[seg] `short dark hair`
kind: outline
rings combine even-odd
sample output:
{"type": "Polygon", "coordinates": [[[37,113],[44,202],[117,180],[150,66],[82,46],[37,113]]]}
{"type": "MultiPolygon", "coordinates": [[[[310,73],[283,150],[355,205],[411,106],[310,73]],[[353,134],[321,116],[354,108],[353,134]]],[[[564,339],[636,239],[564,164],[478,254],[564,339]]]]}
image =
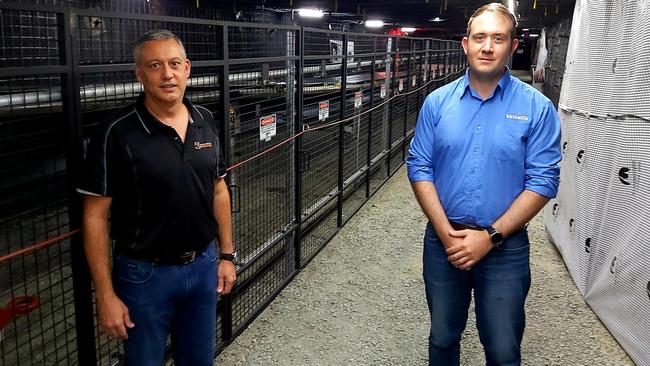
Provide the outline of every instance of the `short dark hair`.
{"type": "Polygon", "coordinates": [[[475,18],[487,11],[496,13],[504,17],[511,23],[512,27],[510,33],[511,40],[514,40],[516,36],[517,21],[514,15],[507,7],[500,3],[491,3],[480,7],[473,14],[470,18],[468,22],[467,29],[467,37],[470,37],[470,32],[471,26],[475,18]]]}
{"type": "Polygon", "coordinates": [[[186,52],[183,44],[181,40],[178,36],[171,32],[167,30],[159,29],[148,31],[141,35],[135,43],[133,49],[133,58],[135,63],[137,64],[142,46],[145,42],[157,40],[167,40],[172,39],[176,41],[181,47],[184,56],[186,59],[186,52]]]}

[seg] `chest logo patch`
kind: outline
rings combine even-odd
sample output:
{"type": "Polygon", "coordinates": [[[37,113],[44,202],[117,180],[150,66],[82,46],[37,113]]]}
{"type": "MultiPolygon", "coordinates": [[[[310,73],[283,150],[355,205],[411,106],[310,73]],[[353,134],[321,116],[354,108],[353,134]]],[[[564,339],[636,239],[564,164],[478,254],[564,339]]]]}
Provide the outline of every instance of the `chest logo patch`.
{"type": "Polygon", "coordinates": [[[213,144],[211,142],[201,143],[197,141],[195,142],[194,143],[194,148],[197,150],[213,148],[213,144]]]}
{"type": "Polygon", "coordinates": [[[509,113],[505,115],[506,119],[516,120],[523,121],[528,121],[529,119],[528,115],[511,114],[509,113]]]}

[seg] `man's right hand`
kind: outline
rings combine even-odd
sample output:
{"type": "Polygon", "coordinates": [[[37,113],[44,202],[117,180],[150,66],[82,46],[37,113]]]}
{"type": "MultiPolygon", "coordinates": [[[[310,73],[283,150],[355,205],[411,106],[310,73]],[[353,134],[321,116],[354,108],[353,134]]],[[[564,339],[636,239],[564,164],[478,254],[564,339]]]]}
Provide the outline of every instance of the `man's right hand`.
{"type": "Polygon", "coordinates": [[[101,332],[106,334],[110,339],[119,339],[124,340],[128,339],[128,336],[126,328],[132,328],[136,325],[130,320],[129,313],[127,306],[114,294],[103,297],[98,296],[97,299],[98,324],[101,332]]]}

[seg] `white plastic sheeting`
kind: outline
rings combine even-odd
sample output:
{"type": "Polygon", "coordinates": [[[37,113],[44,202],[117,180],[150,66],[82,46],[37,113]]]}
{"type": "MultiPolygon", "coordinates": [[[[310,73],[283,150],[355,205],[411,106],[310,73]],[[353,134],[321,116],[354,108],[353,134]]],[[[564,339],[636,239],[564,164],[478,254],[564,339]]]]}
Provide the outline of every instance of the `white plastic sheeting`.
{"type": "Polygon", "coordinates": [[[572,25],[559,104],[562,127],[563,160],[561,164],[561,181],[558,197],[550,201],[545,211],[545,225],[551,237],[561,253],[574,280],[587,302],[638,365],[650,365],[650,47],[650,0],[577,0],[572,25]]]}

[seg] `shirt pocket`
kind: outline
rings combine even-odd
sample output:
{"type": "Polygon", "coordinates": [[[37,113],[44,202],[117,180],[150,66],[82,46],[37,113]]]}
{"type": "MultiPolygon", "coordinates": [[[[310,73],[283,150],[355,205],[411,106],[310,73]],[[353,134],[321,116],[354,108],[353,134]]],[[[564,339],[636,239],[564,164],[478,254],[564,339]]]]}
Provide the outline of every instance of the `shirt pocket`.
{"type": "Polygon", "coordinates": [[[520,165],[524,163],[525,159],[527,138],[528,138],[529,123],[524,121],[509,120],[500,121],[495,132],[493,149],[494,157],[498,160],[510,163],[516,165],[520,165]]]}

